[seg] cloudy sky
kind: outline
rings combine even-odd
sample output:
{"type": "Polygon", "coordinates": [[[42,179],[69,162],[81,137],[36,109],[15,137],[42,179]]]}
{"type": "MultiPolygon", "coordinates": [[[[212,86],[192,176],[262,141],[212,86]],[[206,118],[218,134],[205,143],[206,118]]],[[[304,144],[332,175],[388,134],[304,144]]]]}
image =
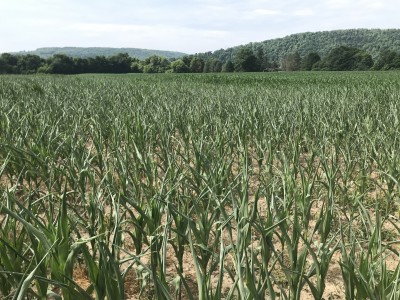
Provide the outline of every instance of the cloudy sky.
{"type": "Polygon", "coordinates": [[[233,0],[145,0],[141,1],[133,0],[0,0],[0,52],[30,50],[40,47],[61,46],[98,47],[129,47],[166,50],[173,50],[191,53],[210,51],[255,41],[261,41],[300,32],[355,28],[400,28],[399,14],[400,8],[400,0],[249,0],[245,1],[233,0]]]}

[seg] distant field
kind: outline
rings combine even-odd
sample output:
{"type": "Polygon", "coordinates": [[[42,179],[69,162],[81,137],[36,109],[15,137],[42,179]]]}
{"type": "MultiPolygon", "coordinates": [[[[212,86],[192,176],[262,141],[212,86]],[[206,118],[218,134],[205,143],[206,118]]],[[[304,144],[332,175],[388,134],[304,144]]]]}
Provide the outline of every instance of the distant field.
{"type": "Polygon", "coordinates": [[[0,76],[0,299],[7,297],[44,299],[61,295],[65,299],[385,299],[400,299],[400,209],[400,72],[278,73],[189,74],[44,76],[0,76]]]}

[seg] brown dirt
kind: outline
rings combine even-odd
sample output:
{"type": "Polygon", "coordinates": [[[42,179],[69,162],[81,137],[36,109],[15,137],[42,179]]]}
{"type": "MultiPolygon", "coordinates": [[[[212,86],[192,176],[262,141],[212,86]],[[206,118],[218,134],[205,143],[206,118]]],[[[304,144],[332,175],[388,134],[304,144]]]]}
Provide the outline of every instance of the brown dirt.
{"type": "MultiPolygon", "coordinates": [[[[342,278],[340,266],[341,255],[338,250],[333,256],[329,269],[326,281],[326,287],[324,295],[324,299],[345,299],[344,286],[342,278]]],[[[126,299],[139,299],[140,287],[139,279],[137,273],[137,268],[132,268],[125,277],[125,283],[126,299]]],[[[186,249],[184,257],[184,268],[183,272],[188,285],[192,291],[197,291],[197,286],[194,260],[189,249],[186,249]]],[[[377,201],[383,197],[383,192],[386,188],[380,181],[380,175],[376,172],[370,172],[370,182],[377,182],[376,185],[371,186],[366,197],[372,201],[377,201]],[[378,190],[377,186],[384,187],[378,190]]],[[[249,181],[249,190],[250,198],[254,198],[254,195],[260,185],[260,179],[258,176],[260,172],[256,159],[252,157],[252,170],[249,181]]],[[[177,260],[172,247],[168,244],[167,251],[167,259],[166,274],[168,274],[167,280],[171,280],[177,275],[176,268],[177,260]]],[[[85,290],[90,284],[88,277],[87,271],[83,265],[77,265],[74,270],[73,276],[76,283],[85,290]]],[[[386,221],[383,228],[387,235],[391,237],[390,240],[399,240],[400,236],[395,227],[390,222],[386,221]]],[[[318,178],[323,178],[323,171],[319,166],[319,162],[316,157],[311,163],[308,156],[305,155],[300,158],[305,167],[309,162],[313,165],[317,172],[318,178]]],[[[314,217],[310,222],[308,230],[312,230],[316,224],[316,219],[321,209],[321,203],[316,200],[311,212],[314,217]]],[[[385,261],[389,270],[394,270],[398,264],[398,257],[393,253],[388,253],[385,261]]],[[[266,216],[268,208],[266,199],[261,197],[258,203],[258,211],[261,216],[266,216]]],[[[233,283],[227,272],[225,272],[222,290],[224,294],[229,291],[233,283]]],[[[301,298],[306,300],[310,299],[314,299],[308,286],[306,284],[304,289],[301,293],[301,298]]],[[[236,242],[237,238],[235,230],[231,241],[229,236],[224,229],[223,236],[226,245],[236,242]]],[[[233,265],[233,259],[229,255],[225,258],[224,265],[228,268],[233,265]]],[[[125,241],[125,249],[133,251],[132,241],[127,237],[125,241]]],[[[110,205],[105,205],[103,210],[105,216],[110,216],[112,211],[110,205]]],[[[237,175],[241,169],[236,159],[233,168],[233,174],[237,175]]],[[[140,258],[143,265],[149,265],[149,253],[140,258]]],[[[218,279],[218,272],[214,272],[211,277],[211,281],[214,287],[218,279]]],[[[354,182],[349,182],[346,188],[350,192],[355,190],[354,182]]],[[[9,185],[8,180],[2,177],[0,180],[0,185],[4,186],[9,185]]],[[[140,298],[151,298],[151,294],[145,292],[140,298]]],[[[400,246],[394,243],[393,248],[400,252],[400,246]]],[[[273,274],[277,276],[281,276],[281,281],[285,280],[283,274],[273,274]]],[[[280,251],[278,240],[274,247],[280,251]]],[[[92,144],[88,142],[87,148],[93,149],[92,144]]],[[[257,236],[253,241],[254,246],[257,246],[257,236]]],[[[371,219],[373,219],[374,211],[370,209],[371,219]]],[[[91,193],[91,187],[87,185],[87,192],[91,193]]],[[[278,166],[281,163],[275,160],[274,165],[278,166]]],[[[400,223],[398,218],[394,218],[394,222],[400,223]]],[[[356,223],[351,226],[359,227],[361,225],[356,223]]],[[[0,215],[0,223],[4,216],[0,215]]],[[[184,291],[183,299],[187,298],[184,291]]],[[[296,178],[297,183],[299,183],[300,178],[296,178]]],[[[312,265],[312,259],[307,262],[312,265]]],[[[342,222],[346,222],[346,218],[343,218],[342,222]]],[[[173,294],[173,288],[171,284],[171,291],[173,294]]],[[[45,186],[40,188],[45,191],[45,186]]],[[[232,210],[228,206],[226,210],[232,210]]],[[[314,236],[318,241],[318,235],[314,236]]],[[[276,272],[282,271],[277,268],[276,272]]],[[[254,202],[251,199],[250,205],[254,202]]],[[[300,247],[305,246],[301,243],[300,247]]],[[[161,170],[159,174],[163,174],[161,170]]],[[[166,222],[165,217],[163,222],[166,222]]]]}

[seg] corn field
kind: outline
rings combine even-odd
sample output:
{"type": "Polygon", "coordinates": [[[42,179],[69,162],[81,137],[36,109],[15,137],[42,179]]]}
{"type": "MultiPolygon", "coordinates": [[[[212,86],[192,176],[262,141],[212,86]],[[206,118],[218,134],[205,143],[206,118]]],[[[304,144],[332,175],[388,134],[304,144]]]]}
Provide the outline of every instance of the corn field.
{"type": "Polygon", "coordinates": [[[400,299],[400,185],[400,72],[310,73],[110,75],[56,76],[0,76],[0,299],[335,299],[400,299]]]}

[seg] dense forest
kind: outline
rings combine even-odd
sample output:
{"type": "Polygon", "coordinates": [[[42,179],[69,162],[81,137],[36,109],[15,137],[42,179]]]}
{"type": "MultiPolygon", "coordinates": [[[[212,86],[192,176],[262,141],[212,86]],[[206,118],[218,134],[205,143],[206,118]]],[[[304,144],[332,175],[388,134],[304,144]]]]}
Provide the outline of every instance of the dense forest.
{"type": "Polygon", "coordinates": [[[15,55],[4,53],[0,56],[0,74],[31,74],[38,73],[61,74],[102,73],[163,73],[167,72],[178,73],[238,72],[282,71],[308,71],[312,70],[333,71],[376,70],[389,70],[400,69],[400,52],[389,50],[384,50],[374,59],[367,51],[356,48],[344,46],[340,46],[331,50],[326,56],[321,58],[317,52],[311,52],[303,57],[297,52],[286,55],[279,63],[270,61],[267,53],[259,50],[255,52],[250,47],[242,47],[236,53],[232,60],[224,62],[212,57],[205,59],[197,55],[188,55],[178,59],[169,59],[159,56],[152,56],[143,60],[131,57],[127,53],[119,54],[110,57],[98,56],[91,58],[75,58],[60,54],[55,55],[47,59],[43,59],[36,55],[15,55]]]}
{"type": "Polygon", "coordinates": [[[39,73],[62,74],[97,73],[163,73],[167,72],[180,73],[237,72],[284,71],[308,71],[313,70],[320,71],[383,70],[400,69],[400,30],[349,30],[298,34],[289,36],[285,38],[250,44],[213,52],[185,55],[179,58],[170,58],[160,55],[152,55],[143,59],[134,57],[129,53],[119,53],[111,56],[99,55],[92,57],[75,57],[64,54],[55,54],[47,58],[32,54],[15,54],[3,53],[0,57],[0,74],[28,74],[39,73]]]}
{"type": "Polygon", "coordinates": [[[377,58],[383,50],[390,50],[400,52],[400,29],[388,29],[384,30],[378,29],[350,29],[346,30],[339,30],[319,32],[309,32],[290,35],[283,38],[273,39],[225,49],[221,49],[213,52],[200,53],[199,56],[203,58],[213,58],[225,62],[233,59],[237,51],[244,47],[252,49],[253,52],[262,51],[267,54],[270,61],[279,63],[286,56],[296,52],[301,56],[305,56],[311,53],[316,53],[321,57],[326,56],[332,49],[340,46],[344,46],[361,49],[369,53],[373,58],[377,58]]]}
{"type": "Polygon", "coordinates": [[[38,56],[46,59],[58,54],[63,54],[70,57],[75,58],[86,58],[100,56],[110,57],[122,53],[126,53],[130,56],[138,59],[143,60],[151,56],[155,55],[167,58],[178,58],[186,55],[185,53],[173,51],[154,50],[135,48],[118,48],[96,47],[46,47],[44,48],[39,48],[35,50],[31,51],[24,51],[13,53],[11,54],[20,55],[27,55],[29,54],[38,56]]]}

